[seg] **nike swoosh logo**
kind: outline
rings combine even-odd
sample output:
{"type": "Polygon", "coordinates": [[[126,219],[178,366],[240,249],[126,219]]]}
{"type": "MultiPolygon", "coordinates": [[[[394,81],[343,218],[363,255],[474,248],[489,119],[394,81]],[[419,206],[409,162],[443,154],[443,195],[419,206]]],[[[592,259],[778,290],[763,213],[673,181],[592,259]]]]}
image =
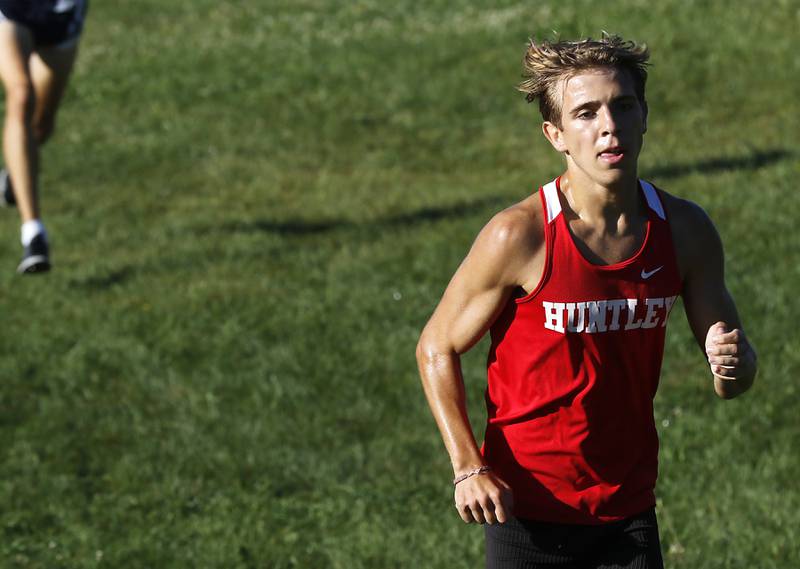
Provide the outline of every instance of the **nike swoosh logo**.
{"type": "Polygon", "coordinates": [[[663,265],[656,268],[649,272],[642,269],[641,273],[641,277],[644,281],[645,280],[649,278],[663,268],[663,265]]]}

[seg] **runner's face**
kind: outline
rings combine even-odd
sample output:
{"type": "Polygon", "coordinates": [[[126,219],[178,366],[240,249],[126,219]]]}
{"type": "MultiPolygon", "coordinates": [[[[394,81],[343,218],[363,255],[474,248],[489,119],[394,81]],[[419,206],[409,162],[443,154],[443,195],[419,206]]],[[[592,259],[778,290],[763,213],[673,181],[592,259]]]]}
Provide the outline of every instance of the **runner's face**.
{"type": "Polygon", "coordinates": [[[636,175],[638,157],[643,143],[646,113],[636,95],[633,80],[627,71],[612,69],[599,69],[585,72],[568,79],[562,86],[562,128],[545,122],[545,133],[555,148],[567,155],[569,166],[578,168],[595,181],[603,185],[612,184],[624,178],[636,175]]]}

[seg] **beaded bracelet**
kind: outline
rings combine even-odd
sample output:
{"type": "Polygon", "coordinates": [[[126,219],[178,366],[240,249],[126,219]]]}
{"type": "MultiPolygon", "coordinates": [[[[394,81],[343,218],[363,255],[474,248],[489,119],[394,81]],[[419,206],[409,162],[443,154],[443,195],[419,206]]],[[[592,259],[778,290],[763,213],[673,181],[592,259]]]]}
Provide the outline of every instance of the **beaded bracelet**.
{"type": "Polygon", "coordinates": [[[466,479],[475,475],[483,474],[492,470],[490,466],[482,466],[460,475],[454,478],[453,483],[455,485],[466,479]]]}

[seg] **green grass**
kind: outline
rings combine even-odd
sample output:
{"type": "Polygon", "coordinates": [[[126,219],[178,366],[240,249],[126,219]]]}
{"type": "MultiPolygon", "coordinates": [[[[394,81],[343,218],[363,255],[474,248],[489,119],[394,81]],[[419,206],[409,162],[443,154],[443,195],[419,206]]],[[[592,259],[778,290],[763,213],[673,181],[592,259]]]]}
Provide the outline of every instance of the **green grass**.
{"type": "MultiPolygon", "coordinates": [[[[418,333],[479,228],[491,215],[559,173],[561,162],[540,136],[536,112],[514,89],[528,36],[617,33],[648,42],[654,55],[648,91],[651,114],[641,173],[676,194],[695,200],[712,214],[727,246],[728,281],[761,359],[758,385],[740,401],[718,401],[680,311],[673,318],[656,412],[662,438],[659,509],[665,558],[668,568],[785,568],[798,566],[798,376],[796,279],[800,276],[800,248],[797,237],[800,110],[792,80],[800,71],[794,43],[799,15],[795,2],[644,2],[378,2],[151,0],[134,3],[93,2],[80,57],[53,144],[43,152],[42,202],[53,245],[55,271],[42,278],[21,279],[12,273],[20,252],[16,213],[6,211],[0,224],[0,311],[5,319],[0,336],[0,567],[125,567],[426,568],[481,567],[482,529],[461,524],[451,506],[451,470],[419,385],[413,354],[418,333]]],[[[465,357],[464,367],[474,428],[482,431],[485,341],[465,357]]]]}

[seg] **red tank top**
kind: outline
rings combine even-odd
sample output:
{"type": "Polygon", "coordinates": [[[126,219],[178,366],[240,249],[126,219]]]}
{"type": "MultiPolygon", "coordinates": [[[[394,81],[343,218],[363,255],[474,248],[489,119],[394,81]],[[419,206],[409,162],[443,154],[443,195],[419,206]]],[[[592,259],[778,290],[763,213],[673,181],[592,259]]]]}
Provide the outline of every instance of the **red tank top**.
{"type": "Polygon", "coordinates": [[[486,393],[488,420],[483,450],[485,460],[514,490],[515,516],[557,523],[596,524],[622,519],[640,513],[655,504],[654,488],[657,476],[658,438],[654,422],[653,401],[659,380],[667,318],[682,287],[669,225],[659,190],[642,180],[639,187],[648,208],[647,232],[640,248],[631,258],[612,265],[593,265],[577,249],[561,209],[559,178],[540,189],[545,216],[546,260],[542,278],[534,291],[522,298],[511,299],[490,330],[492,342],[488,362],[488,387],[486,393]]]}

